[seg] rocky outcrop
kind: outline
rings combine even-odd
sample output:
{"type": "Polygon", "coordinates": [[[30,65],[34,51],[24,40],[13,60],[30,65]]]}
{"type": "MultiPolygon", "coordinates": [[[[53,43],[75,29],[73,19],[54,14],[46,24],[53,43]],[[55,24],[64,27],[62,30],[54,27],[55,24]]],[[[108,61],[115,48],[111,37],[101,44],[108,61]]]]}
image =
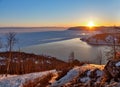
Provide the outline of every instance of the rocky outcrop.
{"type": "Polygon", "coordinates": [[[115,59],[109,60],[105,67],[103,71],[104,71],[104,73],[103,78],[101,82],[103,82],[100,84],[104,87],[120,87],[120,59],[116,58],[118,59],[115,59]]]}
{"type": "Polygon", "coordinates": [[[80,74],[77,78],[65,85],[65,87],[120,87],[120,60],[118,57],[117,59],[113,59],[109,60],[107,64],[105,66],[103,70],[102,70],[99,68],[91,69],[87,70],[82,73],[80,73],[80,74]]]}
{"type": "Polygon", "coordinates": [[[116,79],[120,78],[120,60],[110,60],[106,65],[104,69],[105,74],[109,77],[116,79]]]}

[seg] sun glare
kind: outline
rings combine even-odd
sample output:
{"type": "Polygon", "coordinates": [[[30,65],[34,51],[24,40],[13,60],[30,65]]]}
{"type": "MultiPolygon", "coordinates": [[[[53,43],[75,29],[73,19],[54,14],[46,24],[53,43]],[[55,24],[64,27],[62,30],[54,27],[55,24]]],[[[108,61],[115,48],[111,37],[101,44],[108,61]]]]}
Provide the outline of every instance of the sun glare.
{"type": "Polygon", "coordinates": [[[95,25],[93,21],[90,21],[87,26],[90,27],[94,27],[95,25]]]}

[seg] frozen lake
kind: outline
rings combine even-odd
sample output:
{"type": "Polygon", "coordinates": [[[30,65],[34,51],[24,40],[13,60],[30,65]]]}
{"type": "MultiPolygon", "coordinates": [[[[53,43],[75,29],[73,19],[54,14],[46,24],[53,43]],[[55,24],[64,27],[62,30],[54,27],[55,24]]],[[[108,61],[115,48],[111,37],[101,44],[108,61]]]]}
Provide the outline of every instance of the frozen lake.
{"type": "Polygon", "coordinates": [[[22,49],[22,51],[30,53],[40,54],[53,56],[58,58],[59,59],[66,61],[68,61],[69,56],[71,52],[74,52],[75,58],[76,59],[80,60],[81,61],[90,61],[90,62],[99,64],[100,62],[100,57],[102,57],[102,65],[103,64],[107,63],[106,62],[106,59],[103,59],[104,57],[102,56],[106,55],[104,53],[105,46],[92,46],[88,44],[87,43],[80,40],[80,38],[73,38],[75,39],[63,40],[65,41],[60,41],[49,43],[37,45],[29,46],[22,49]]]}

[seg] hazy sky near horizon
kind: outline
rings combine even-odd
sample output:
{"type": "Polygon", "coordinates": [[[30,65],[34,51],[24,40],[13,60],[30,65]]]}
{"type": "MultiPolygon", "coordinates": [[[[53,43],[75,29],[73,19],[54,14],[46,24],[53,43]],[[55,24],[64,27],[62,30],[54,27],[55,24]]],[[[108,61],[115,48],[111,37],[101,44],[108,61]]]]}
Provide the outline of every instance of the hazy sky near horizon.
{"type": "Polygon", "coordinates": [[[92,21],[97,25],[103,26],[106,25],[120,25],[120,0],[0,0],[0,26],[8,26],[12,27],[16,26],[23,27],[30,26],[34,27],[43,26],[81,26],[88,25],[86,24],[90,21],[92,21]]]}

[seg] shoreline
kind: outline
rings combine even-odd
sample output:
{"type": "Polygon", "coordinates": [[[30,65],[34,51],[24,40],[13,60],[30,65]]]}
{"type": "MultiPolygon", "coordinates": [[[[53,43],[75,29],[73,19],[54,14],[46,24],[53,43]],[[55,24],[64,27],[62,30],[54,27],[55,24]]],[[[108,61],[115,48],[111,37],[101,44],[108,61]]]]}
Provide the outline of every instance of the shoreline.
{"type": "MultiPolygon", "coordinates": [[[[92,43],[82,39],[79,40],[83,40],[81,41],[85,42],[90,45],[95,46],[114,46],[114,44],[104,43],[105,44],[101,43],[92,43]]],[[[120,44],[115,44],[115,46],[120,46],[120,44]]]]}

